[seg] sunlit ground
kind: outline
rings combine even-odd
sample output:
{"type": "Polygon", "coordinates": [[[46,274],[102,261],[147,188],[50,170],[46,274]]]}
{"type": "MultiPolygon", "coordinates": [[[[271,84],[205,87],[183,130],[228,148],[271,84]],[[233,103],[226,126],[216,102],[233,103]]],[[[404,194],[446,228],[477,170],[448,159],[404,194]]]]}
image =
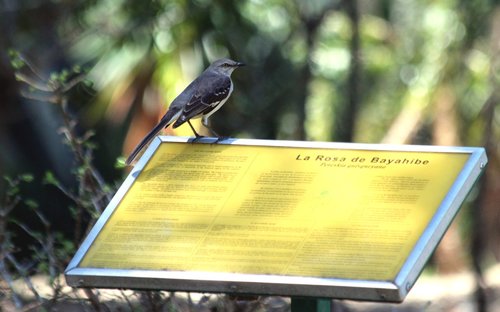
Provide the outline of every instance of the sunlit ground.
{"type": "MultiPolygon", "coordinates": [[[[427,311],[431,312],[453,311],[468,312],[477,311],[474,294],[475,290],[475,281],[472,272],[446,275],[425,274],[419,278],[404,302],[399,304],[389,303],[359,302],[348,300],[334,300],[334,309],[341,311],[427,311]]],[[[238,311],[290,311],[290,298],[284,297],[251,297],[246,300],[234,300],[224,295],[176,292],[175,297],[169,296],[169,306],[173,309],[168,311],[235,311],[236,307],[244,309],[238,311]]],[[[119,309],[125,311],[136,309],[141,306],[137,297],[132,291],[101,289],[98,293],[102,303],[112,310],[119,309]]],[[[500,265],[496,265],[485,271],[485,282],[488,287],[486,291],[489,311],[500,311],[500,265]]],[[[88,311],[92,309],[82,290],[72,289],[66,286],[63,290],[65,299],[60,300],[54,307],[68,311],[88,311]]],[[[35,286],[42,296],[50,294],[47,276],[37,276],[33,280],[35,286]]],[[[34,300],[24,282],[18,280],[17,285],[23,285],[16,288],[26,301],[34,300]]],[[[14,307],[5,299],[0,302],[0,311],[15,311],[14,307]]],[[[29,310],[38,311],[40,307],[37,303],[27,306],[29,310]]]]}

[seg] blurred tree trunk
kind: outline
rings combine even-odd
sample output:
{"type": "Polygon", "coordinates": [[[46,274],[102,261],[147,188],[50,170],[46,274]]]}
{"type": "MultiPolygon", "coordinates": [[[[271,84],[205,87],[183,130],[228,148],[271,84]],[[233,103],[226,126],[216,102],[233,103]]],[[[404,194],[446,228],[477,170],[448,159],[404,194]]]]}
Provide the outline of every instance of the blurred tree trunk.
{"type": "Polygon", "coordinates": [[[328,13],[337,8],[337,3],[333,1],[324,5],[321,10],[310,8],[315,6],[313,2],[306,4],[302,3],[302,9],[299,8],[299,15],[305,28],[305,37],[307,50],[306,55],[306,60],[299,73],[299,80],[297,94],[297,101],[298,105],[297,110],[298,124],[295,130],[295,137],[300,140],[305,140],[306,138],[305,124],[306,118],[306,104],[309,93],[309,85],[312,77],[311,68],[311,56],[315,47],[317,34],[319,29],[328,13]]]}
{"type": "Polygon", "coordinates": [[[130,84],[117,92],[117,95],[112,97],[107,114],[110,121],[117,124],[123,122],[129,112],[132,112],[130,126],[123,145],[123,152],[127,156],[138,143],[158,122],[169,105],[163,106],[161,97],[157,91],[151,89],[151,83],[155,69],[155,63],[152,58],[147,58],[139,64],[131,80],[130,84]],[[148,92],[153,93],[148,97],[144,96],[148,92]],[[143,103],[146,101],[151,101],[148,103],[143,103]]]}
{"type": "Polygon", "coordinates": [[[313,39],[315,35],[317,29],[317,25],[309,24],[306,21],[306,27],[307,51],[307,59],[299,73],[299,81],[298,85],[300,86],[297,97],[297,116],[298,121],[294,137],[298,140],[306,140],[305,121],[306,123],[306,104],[308,95],[309,85],[312,76],[310,66],[310,57],[314,41],[313,39]]]}
{"type": "Polygon", "coordinates": [[[414,97],[408,100],[408,104],[404,106],[388,130],[381,142],[385,144],[410,144],[412,141],[415,135],[421,126],[424,118],[424,111],[427,106],[425,105],[416,105],[416,102],[428,100],[424,98],[414,96],[414,97]]]}
{"type": "MultiPolygon", "coordinates": [[[[452,146],[460,145],[458,134],[460,130],[457,119],[456,106],[456,98],[451,87],[446,82],[438,88],[433,105],[434,110],[433,131],[433,145],[452,146]]],[[[455,220],[445,234],[437,248],[434,255],[437,271],[441,273],[453,273],[461,271],[465,268],[465,263],[466,255],[463,243],[461,239],[457,220],[455,220]]]]}
{"type": "MultiPolygon", "coordinates": [[[[500,199],[500,157],[498,147],[498,138],[495,127],[495,119],[496,109],[500,100],[500,92],[499,90],[500,80],[493,70],[490,74],[490,83],[493,90],[490,96],[483,106],[482,114],[483,130],[483,142],[488,158],[488,164],[485,172],[480,182],[479,192],[473,204],[474,210],[474,214],[472,238],[472,259],[477,281],[476,294],[477,311],[488,311],[487,301],[487,286],[483,277],[483,267],[487,249],[491,251],[497,262],[500,261],[500,211],[499,207],[500,199]]],[[[491,35],[490,39],[491,47],[491,68],[497,68],[500,64],[500,6],[496,6],[491,15],[491,35]]]]}
{"type": "Polygon", "coordinates": [[[306,138],[305,128],[306,114],[306,103],[308,95],[308,91],[311,78],[312,77],[310,63],[311,65],[311,55],[314,47],[316,34],[323,18],[323,15],[319,17],[311,17],[301,16],[305,29],[305,37],[307,46],[306,59],[299,73],[299,78],[297,100],[297,116],[298,121],[294,137],[298,140],[305,140],[306,138]]]}
{"type": "Polygon", "coordinates": [[[336,126],[334,128],[333,139],[336,141],[347,142],[351,142],[354,136],[355,124],[357,113],[359,109],[361,86],[361,50],[359,25],[360,21],[359,9],[357,0],[344,0],[343,4],[351,25],[351,35],[349,48],[350,54],[350,63],[345,96],[346,100],[341,108],[337,112],[336,126]]]}
{"type": "Polygon", "coordinates": [[[348,81],[347,94],[348,101],[345,109],[345,113],[343,117],[345,123],[343,129],[340,133],[340,141],[344,141],[351,142],[353,139],[355,127],[356,116],[359,108],[361,84],[361,59],[360,55],[361,51],[359,26],[360,20],[359,9],[357,0],[345,0],[344,4],[351,23],[350,60],[350,65],[348,81]]]}
{"type": "Polygon", "coordinates": [[[488,250],[491,251],[497,262],[500,261],[500,214],[499,210],[500,196],[500,161],[500,156],[497,149],[498,138],[494,135],[494,118],[496,105],[500,100],[500,95],[497,90],[492,95],[485,104],[483,112],[484,129],[483,133],[484,145],[488,159],[488,164],[486,170],[479,183],[479,191],[477,196],[472,205],[474,210],[473,213],[472,244],[471,248],[473,268],[476,276],[476,295],[477,311],[487,311],[487,286],[483,274],[483,267],[488,250]]]}

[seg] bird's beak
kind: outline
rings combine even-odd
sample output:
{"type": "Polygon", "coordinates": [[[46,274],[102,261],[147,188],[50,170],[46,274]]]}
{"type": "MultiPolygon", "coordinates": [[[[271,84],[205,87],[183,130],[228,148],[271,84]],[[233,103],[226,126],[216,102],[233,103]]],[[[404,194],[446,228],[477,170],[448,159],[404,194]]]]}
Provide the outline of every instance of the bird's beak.
{"type": "Polygon", "coordinates": [[[246,64],[241,62],[239,62],[235,65],[238,67],[246,66],[246,64]]]}

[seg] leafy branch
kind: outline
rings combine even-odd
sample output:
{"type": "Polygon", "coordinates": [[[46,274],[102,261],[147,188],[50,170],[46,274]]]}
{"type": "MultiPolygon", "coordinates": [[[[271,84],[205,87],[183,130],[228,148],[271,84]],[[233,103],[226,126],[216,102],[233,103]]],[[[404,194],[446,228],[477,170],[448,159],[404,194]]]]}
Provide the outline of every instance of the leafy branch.
{"type": "MultiPolygon", "coordinates": [[[[25,282],[28,288],[34,295],[37,301],[41,301],[41,297],[33,285],[29,277],[30,264],[24,265],[19,262],[14,255],[18,251],[13,241],[13,236],[10,227],[13,222],[11,216],[14,209],[20,205],[23,201],[20,192],[21,184],[28,183],[33,181],[33,176],[29,174],[25,174],[12,178],[4,175],[2,182],[6,184],[4,194],[0,194],[0,274],[10,290],[10,296],[16,308],[22,308],[23,302],[19,295],[14,290],[14,281],[17,276],[21,276],[25,282]]],[[[36,205],[34,201],[28,199],[23,202],[28,206],[36,205]]]]}
{"type": "Polygon", "coordinates": [[[76,86],[86,81],[86,72],[79,66],[74,66],[70,69],[64,69],[59,72],[52,72],[49,77],[44,77],[36,67],[17,51],[10,51],[11,63],[15,70],[16,79],[22,83],[21,95],[29,99],[55,104],[59,109],[63,124],[59,131],[63,138],[63,142],[69,146],[76,162],[74,172],[78,185],[75,190],[71,190],[61,184],[51,172],[46,173],[44,183],[56,187],[75,203],[76,207],[73,211],[76,218],[75,243],[78,243],[93,222],[89,224],[86,230],[82,229],[84,225],[83,219],[85,214],[90,215],[91,221],[95,221],[110,200],[112,191],[92,163],[95,146],[91,141],[94,133],[89,130],[79,136],[77,129],[78,121],[69,111],[69,98],[68,93],[76,86]]]}
{"type": "MultiPolygon", "coordinates": [[[[62,285],[59,277],[64,270],[65,265],[74,251],[74,246],[78,245],[83,237],[100,215],[111,198],[112,188],[108,186],[92,163],[95,146],[91,141],[94,134],[91,130],[79,135],[77,127],[79,121],[70,113],[69,104],[69,92],[75,87],[86,81],[86,73],[78,66],[53,73],[46,77],[30,62],[19,53],[15,51],[10,51],[11,63],[15,70],[15,77],[21,84],[20,94],[28,99],[54,104],[58,107],[63,124],[59,131],[63,138],[63,142],[68,145],[73,155],[75,165],[72,171],[78,183],[76,189],[71,189],[62,184],[52,172],[47,172],[43,180],[43,184],[55,186],[75,203],[75,207],[70,207],[75,222],[74,241],[70,242],[52,228],[48,219],[43,215],[35,201],[27,200],[23,203],[32,211],[43,228],[41,232],[35,231],[25,224],[12,218],[7,222],[7,216],[22,202],[22,198],[19,194],[19,182],[24,181],[30,181],[34,178],[29,175],[23,175],[15,179],[5,178],[9,185],[0,212],[0,273],[7,283],[12,299],[16,308],[20,308],[24,305],[21,299],[14,289],[13,281],[18,276],[22,277],[27,287],[33,294],[37,302],[41,305],[53,305],[62,295],[62,285]],[[35,243],[31,246],[33,258],[28,263],[24,264],[19,263],[14,254],[15,250],[11,237],[12,230],[7,229],[7,224],[15,225],[28,235],[35,243]],[[52,293],[49,300],[42,298],[33,285],[30,277],[33,272],[43,272],[49,276],[52,293]],[[87,221],[86,215],[90,216],[90,222],[87,221]]],[[[94,291],[89,289],[84,293],[97,311],[101,305],[98,298],[94,291]]]]}

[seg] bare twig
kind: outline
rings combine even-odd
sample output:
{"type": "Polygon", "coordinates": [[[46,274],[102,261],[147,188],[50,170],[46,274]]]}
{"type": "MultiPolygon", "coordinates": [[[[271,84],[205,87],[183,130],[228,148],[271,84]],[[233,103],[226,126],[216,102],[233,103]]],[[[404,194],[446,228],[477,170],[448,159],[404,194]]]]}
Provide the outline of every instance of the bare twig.
{"type": "Polygon", "coordinates": [[[21,276],[29,290],[32,292],[38,302],[43,302],[42,298],[34,286],[29,275],[29,268],[32,266],[24,266],[19,263],[12,254],[7,254],[6,259],[14,266],[16,270],[21,276]]]}
{"type": "Polygon", "coordinates": [[[41,81],[35,79],[23,73],[17,72],[15,75],[16,80],[22,82],[35,89],[40,91],[47,92],[52,92],[54,91],[52,87],[46,84],[41,81]]]}
{"type": "Polygon", "coordinates": [[[94,293],[92,289],[85,288],[84,291],[85,294],[89,300],[90,304],[91,304],[95,311],[101,312],[102,311],[108,311],[108,309],[100,303],[98,296],[94,293]]]}
{"type": "Polygon", "coordinates": [[[134,308],[131,302],[128,297],[122,289],[118,290],[120,291],[121,296],[125,301],[126,302],[128,307],[129,307],[130,311],[134,311],[134,308]]]}
{"type": "Polygon", "coordinates": [[[0,257],[0,274],[4,280],[11,291],[10,294],[13,302],[16,308],[19,309],[23,307],[23,303],[21,299],[14,290],[13,282],[13,278],[7,267],[3,257],[0,257]]]}

